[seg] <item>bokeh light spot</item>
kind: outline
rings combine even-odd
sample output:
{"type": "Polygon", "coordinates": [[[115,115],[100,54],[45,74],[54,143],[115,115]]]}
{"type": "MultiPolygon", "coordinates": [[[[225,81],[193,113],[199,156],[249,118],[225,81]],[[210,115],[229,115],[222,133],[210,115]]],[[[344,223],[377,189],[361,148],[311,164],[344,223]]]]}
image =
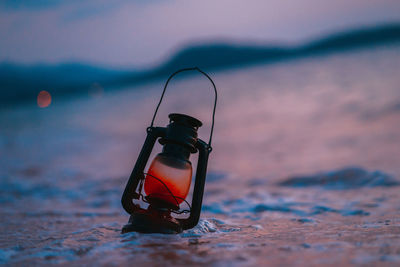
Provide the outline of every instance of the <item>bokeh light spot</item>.
{"type": "Polygon", "coordinates": [[[51,94],[48,92],[44,90],[43,90],[41,91],[40,91],[37,97],[37,103],[39,107],[44,108],[48,107],[51,103],[51,94]]]}

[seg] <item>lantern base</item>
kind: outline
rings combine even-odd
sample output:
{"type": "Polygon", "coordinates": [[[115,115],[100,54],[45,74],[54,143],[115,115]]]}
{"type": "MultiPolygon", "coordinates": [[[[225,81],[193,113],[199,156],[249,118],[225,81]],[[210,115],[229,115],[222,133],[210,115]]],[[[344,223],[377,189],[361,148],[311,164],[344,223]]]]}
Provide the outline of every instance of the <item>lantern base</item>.
{"type": "Polygon", "coordinates": [[[174,218],[170,216],[169,212],[161,211],[154,211],[143,210],[145,211],[140,211],[131,215],[128,222],[122,229],[122,233],[132,232],[133,231],[143,233],[154,233],[173,234],[177,234],[182,232],[183,230],[179,222],[174,218]]]}

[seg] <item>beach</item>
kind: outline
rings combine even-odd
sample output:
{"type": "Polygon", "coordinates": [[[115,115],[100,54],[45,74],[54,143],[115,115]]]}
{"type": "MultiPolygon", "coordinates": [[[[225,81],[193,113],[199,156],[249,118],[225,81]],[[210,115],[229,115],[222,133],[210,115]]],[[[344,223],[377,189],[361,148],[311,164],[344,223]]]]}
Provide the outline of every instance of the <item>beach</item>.
{"type": "MultiPolygon", "coordinates": [[[[163,87],[163,81],[115,90],[106,87],[93,93],[65,98],[54,98],[48,107],[40,109],[35,101],[0,109],[0,217],[0,264],[14,266],[54,264],[74,265],[105,265],[116,266],[134,264],[141,266],[189,265],[226,266],[292,265],[306,266],[335,265],[397,266],[400,261],[400,97],[400,45],[395,44],[293,59],[270,64],[261,64],[208,73],[215,82],[219,93],[213,142],[213,150],[210,156],[201,219],[196,227],[176,235],[120,233],[129,216],[121,207],[121,196],[144,141],[152,116],[163,87]]],[[[176,79],[170,84],[155,124],[166,127],[169,113],[184,113],[195,117],[204,122],[198,133],[202,140],[208,140],[211,119],[213,98],[211,85],[203,76],[192,76],[176,79]]],[[[190,158],[195,168],[198,156],[194,155],[190,158]]],[[[162,146],[157,145],[153,158],[162,146]]]]}

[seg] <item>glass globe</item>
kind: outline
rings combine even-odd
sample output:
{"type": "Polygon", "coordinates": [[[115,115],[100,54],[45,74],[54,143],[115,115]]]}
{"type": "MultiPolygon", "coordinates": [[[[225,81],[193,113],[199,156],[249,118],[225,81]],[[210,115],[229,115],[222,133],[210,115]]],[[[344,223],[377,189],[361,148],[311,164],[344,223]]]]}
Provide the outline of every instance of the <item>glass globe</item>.
{"type": "Polygon", "coordinates": [[[174,206],[179,206],[186,198],[189,191],[192,177],[192,166],[190,161],[170,156],[160,153],[155,157],[150,166],[145,179],[144,186],[144,190],[148,198],[151,199],[167,203],[174,206]]]}

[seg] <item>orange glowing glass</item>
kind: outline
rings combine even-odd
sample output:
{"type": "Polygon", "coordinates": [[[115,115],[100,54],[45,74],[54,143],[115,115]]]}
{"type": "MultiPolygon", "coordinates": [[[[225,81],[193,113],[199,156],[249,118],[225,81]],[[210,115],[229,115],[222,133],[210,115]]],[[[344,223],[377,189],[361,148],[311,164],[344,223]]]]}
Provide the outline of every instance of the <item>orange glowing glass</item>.
{"type": "Polygon", "coordinates": [[[168,157],[162,154],[158,154],[152,162],[149,169],[145,180],[144,187],[145,192],[148,197],[166,202],[175,206],[177,206],[184,201],[189,191],[192,175],[192,166],[189,161],[173,157],[168,157]]]}

